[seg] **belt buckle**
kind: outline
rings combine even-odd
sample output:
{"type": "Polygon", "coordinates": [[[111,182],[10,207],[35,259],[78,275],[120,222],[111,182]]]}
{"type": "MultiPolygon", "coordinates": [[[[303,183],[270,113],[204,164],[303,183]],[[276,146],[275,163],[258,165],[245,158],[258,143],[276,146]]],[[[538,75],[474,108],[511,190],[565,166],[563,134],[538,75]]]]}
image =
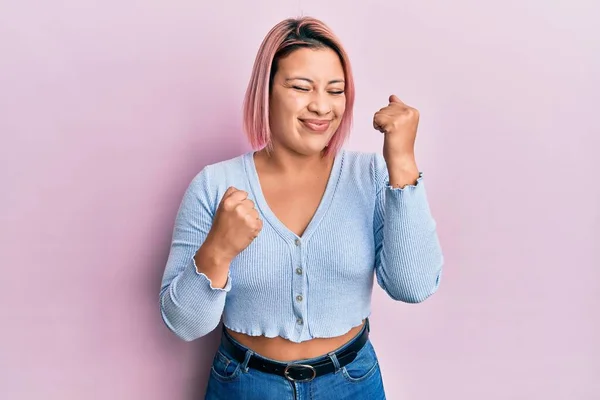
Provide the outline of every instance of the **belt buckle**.
{"type": "Polygon", "coordinates": [[[313,380],[316,376],[316,371],[314,367],[310,365],[302,364],[289,364],[285,367],[284,372],[284,376],[289,380],[293,382],[295,381],[298,382],[308,382],[313,380]],[[304,368],[309,370],[312,372],[312,376],[302,379],[296,379],[291,376],[290,377],[289,369],[291,368],[304,368]]]}

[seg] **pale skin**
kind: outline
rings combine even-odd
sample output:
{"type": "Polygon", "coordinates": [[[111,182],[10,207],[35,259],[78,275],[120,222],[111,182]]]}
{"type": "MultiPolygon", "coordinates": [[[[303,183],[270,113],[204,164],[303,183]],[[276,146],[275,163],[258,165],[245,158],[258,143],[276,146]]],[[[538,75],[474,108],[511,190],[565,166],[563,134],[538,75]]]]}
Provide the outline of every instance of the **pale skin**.
{"type": "MultiPolygon", "coordinates": [[[[282,223],[300,237],[303,233],[321,201],[333,163],[333,157],[323,157],[322,152],[341,122],[345,110],[344,71],[337,54],[329,49],[300,49],[281,59],[274,80],[270,103],[272,150],[270,154],[263,150],[255,153],[255,163],[264,195],[271,209],[282,223]]],[[[225,193],[217,210],[210,233],[196,255],[197,267],[210,278],[214,287],[225,287],[230,262],[259,235],[262,228],[260,216],[246,192],[232,187],[225,193]]],[[[387,105],[374,114],[373,127],[384,134],[383,156],[387,164],[391,186],[398,187],[415,184],[419,174],[414,155],[414,145],[419,119],[418,111],[406,105],[393,94],[387,105]]],[[[236,340],[257,353],[275,360],[288,361],[317,357],[332,351],[350,341],[362,329],[362,325],[353,328],[342,336],[330,338],[318,338],[299,343],[295,343],[280,337],[251,336],[229,331],[236,340]]]]}

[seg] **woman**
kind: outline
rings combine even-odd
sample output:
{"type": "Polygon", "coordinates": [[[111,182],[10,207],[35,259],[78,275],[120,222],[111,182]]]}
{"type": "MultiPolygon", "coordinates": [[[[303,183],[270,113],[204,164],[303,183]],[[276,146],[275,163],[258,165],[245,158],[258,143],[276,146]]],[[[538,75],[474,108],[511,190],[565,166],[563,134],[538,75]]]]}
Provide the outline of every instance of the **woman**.
{"type": "Polygon", "coordinates": [[[206,166],[192,181],[185,194],[176,218],[173,239],[160,294],[160,308],[167,327],[187,342],[213,332],[223,317],[222,341],[213,361],[206,399],[385,399],[383,384],[375,350],[368,338],[371,295],[374,279],[394,300],[419,303],[437,291],[443,261],[434,221],[430,213],[421,176],[416,165],[413,148],[418,122],[418,112],[391,95],[388,105],[374,115],[373,126],[385,135],[383,155],[343,150],[342,146],[350,131],[355,89],[347,54],[327,26],[313,18],[283,20],[268,33],[258,52],[244,103],[244,126],[254,150],[232,159],[206,166]]]}

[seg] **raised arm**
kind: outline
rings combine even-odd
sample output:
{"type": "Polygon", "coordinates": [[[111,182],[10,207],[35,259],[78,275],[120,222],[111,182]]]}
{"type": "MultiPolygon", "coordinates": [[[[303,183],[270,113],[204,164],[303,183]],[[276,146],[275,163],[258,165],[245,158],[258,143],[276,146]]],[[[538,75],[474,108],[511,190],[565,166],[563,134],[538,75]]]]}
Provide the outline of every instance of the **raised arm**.
{"type": "Polygon", "coordinates": [[[394,299],[410,303],[420,303],[437,291],[440,281],[443,262],[443,257],[436,229],[436,223],[431,214],[422,177],[417,167],[414,155],[414,147],[419,120],[419,111],[405,104],[393,94],[389,99],[389,104],[374,114],[373,127],[384,134],[383,157],[374,155],[372,169],[376,195],[376,204],[374,214],[374,231],[376,250],[376,274],[379,285],[394,299]]]}
{"type": "Polygon", "coordinates": [[[195,255],[204,243],[211,228],[214,216],[211,204],[208,180],[208,170],[205,168],[192,180],[183,197],[176,217],[170,250],[162,281],[159,300],[162,317],[167,327],[183,340],[190,341],[205,335],[215,329],[221,318],[227,293],[231,287],[231,282],[228,278],[224,287],[214,286],[206,274],[200,271],[196,261],[202,258],[195,255]]]}
{"type": "Polygon", "coordinates": [[[190,341],[205,335],[214,330],[220,321],[224,308],[227,293],[231,290],[231,279],[229,268],[234,258],[254,240],[262,229],[262,222],[247,192],[230,187],[226,190],[214,212],[216,200],[213,196],[209,182],[209,168],[205,167],[192,181],[186,191],[177,214],[170,252],[164,274],[160,294],[160,309],[165,324],[178,336],[186,341],[190,341]]]}
{"type": "Polygon", "coordinates": [[[382,157],[376,154],[373,165],[374,180],[377,186],[376,203],[374,215],[374,233],[376,248],[376,275],[378,283],[393,299],[409,303],[420,303],[436,292],[439,285],[442,271],[443,257],[436,229],[436,223],[430,211],[426,195],[423,177],[419,174],[414,184],[408,184],[402,188],[395,188],[390,185],[387,167],[382,157]]]}

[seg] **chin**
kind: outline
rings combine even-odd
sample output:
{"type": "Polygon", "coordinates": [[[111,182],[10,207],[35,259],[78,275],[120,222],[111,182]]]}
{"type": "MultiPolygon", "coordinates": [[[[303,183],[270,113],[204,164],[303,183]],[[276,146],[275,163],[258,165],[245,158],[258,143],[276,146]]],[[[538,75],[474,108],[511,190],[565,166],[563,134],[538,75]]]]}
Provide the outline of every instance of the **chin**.
{"type": "Polygon", "coordinates": [[[295,145],[297,146],[292,146],[291,148],[295,153],[300,154],[304,156],[313,156],[321,154],[322,152],[325,148],[325,146],[319,147],[303,145],[295,145]]]}
{"type": "Polygon", "coordinates": [[[326,147],[330,140],[331,136],[330,135],[323,137],[304,138],[297,146],[299,151],[303,154],[307,155],[311,155],[320,154],[326,147]]]}

